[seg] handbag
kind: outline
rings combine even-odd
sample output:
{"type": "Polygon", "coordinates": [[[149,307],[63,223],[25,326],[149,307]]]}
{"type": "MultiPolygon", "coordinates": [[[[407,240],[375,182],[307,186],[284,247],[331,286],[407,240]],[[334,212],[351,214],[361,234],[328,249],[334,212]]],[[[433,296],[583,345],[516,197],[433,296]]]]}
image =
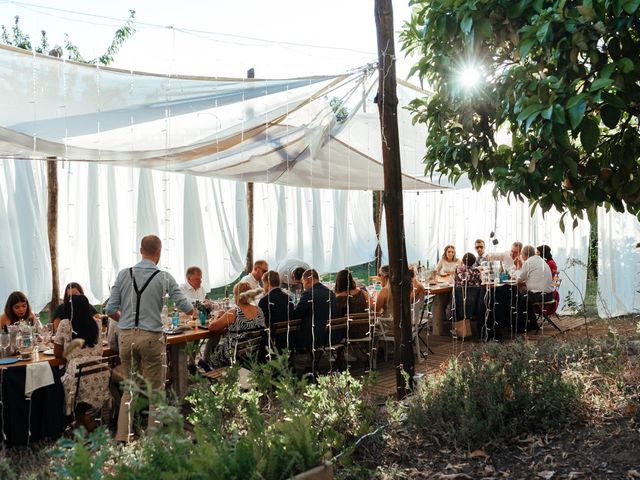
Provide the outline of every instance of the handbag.
{"type": "Polygon", "coordinates": [[[471,324],[469,319],[465,319],[454,322],[454,326],[456,337],[467,338],[472,336],[471,324]]]}

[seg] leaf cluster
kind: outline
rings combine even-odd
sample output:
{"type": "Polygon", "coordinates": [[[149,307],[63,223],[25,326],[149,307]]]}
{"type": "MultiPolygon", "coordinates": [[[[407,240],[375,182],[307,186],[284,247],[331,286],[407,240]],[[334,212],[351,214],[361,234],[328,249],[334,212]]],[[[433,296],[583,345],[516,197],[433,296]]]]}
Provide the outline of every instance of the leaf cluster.
{"type": "Polygon", "coordinates": [[[546,211],[553,207],[581,219],[585,210],[592,219],[597,205],[640,215],[640,140],[638,123],[640,102],[640,0],[413,0],[414,10],[401,35],[404,52],[419,54],[420,59],[411,71],[427,81],[434,93],[431,97],[416,99],[410,106],[415,122],[425,123],[429,128],[425,161],[427,171],[445,174],[455,182],[465,172],[476,189],[492,180],[497,194],[526,198],[546,211]],[[486,79],[475,91],[464,90],[459,79],[460,71],[470,63],[481,65],[486,79]]]}
{"type": "MultiPolygon", "coordinates": [[[[110,65],[114,60],[115,55],[118,53],[121,47],[135,32],[133,25],[135,14],[135,10],[129,10],[129,16],[124,25],[117,30],[111,43],[104,54],[94,59],[87,60],[82,56],[78,47],[70,39],[69,35],[65,33],[64,40],[64,47],[56,44],[51,50],[46,30],[42,30],[41,33],[40,45],[34,49],[36,53],[44,54],[56,57],[62,57],[64,49],[67,53],[68,59],[74,61],[91,64],[110,65]]],[[[4,24],[0,26],[0,39],[2,43],[27,50],[32,50],[33,48],[29,35],[24,32],[20,27],[19,22],[19,16],[15,16],[14,23],[10,33],[4,24]]]]}

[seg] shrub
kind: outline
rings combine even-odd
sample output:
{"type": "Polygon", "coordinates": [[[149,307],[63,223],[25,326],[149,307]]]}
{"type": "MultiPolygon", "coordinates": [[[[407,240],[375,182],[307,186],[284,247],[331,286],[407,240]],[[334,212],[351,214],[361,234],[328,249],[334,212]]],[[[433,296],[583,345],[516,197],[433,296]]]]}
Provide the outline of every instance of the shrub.
{"type": "Polygon", "coordinates": [[[561,426],[565,423],[578,403],[580,390],[577,384],[564,376],[554,363],[545,355],[540,355],[535,347],[521,342],[515,342],[508,346],[490,345],[473,352],[467,357],[451,361],[441,375],[428,379],[404,405],[407,420],[410,425],[441,443],[460,444],[470,448],[482,445],[494,439],[511,437],[527,432],[541,431],[561,426]]]}

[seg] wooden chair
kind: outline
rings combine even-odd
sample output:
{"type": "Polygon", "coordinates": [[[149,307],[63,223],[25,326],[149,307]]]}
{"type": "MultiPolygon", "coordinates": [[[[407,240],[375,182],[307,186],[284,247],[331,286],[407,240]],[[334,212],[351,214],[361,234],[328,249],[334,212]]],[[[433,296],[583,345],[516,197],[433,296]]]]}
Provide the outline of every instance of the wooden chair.
{"type": "Polygon", "coordinates": [[[327,353],[329,357],[330,371],[333,371],[333,365],[342,362],[346,345],[346,333],[347,333],[349,317],[337,317],[329,320],[325,328],[326,336],[326,340],[324,344],[312,349],[312,359],[314,370],[316,370],[321,359],[327,353]],[[332,337],[337,334],[343,337],[340,341],[332,341],[332,337]]]}
{"type": "MultiPolygon", "coordinates": [[[[266,338],[267,330],[260,327],[259,329],[251,330],[244,332],[242,340],[238,341],[234,347],[234,363],[238,362],[244,366],[256,355],[260,355],[263,348],[266,344],[266,338]]],[[[204,377],[205,377],[212,381],[219,381],[224,373],[230,366],[224,366],[204,373],[204,377]]]]}
{"type": "Polygon", "coordinates": [[[536,334],[540,332],[543,328],[545,323],[548,323],[561,333],[564,331],[551,319],[553,314],[559,322],[559,317],[556,312],[559,305],[560,298],[558,289],[561,284],[562,279],[556,276],[553,282],[554,288],[552,295],[552,299],[533,304],[534,310],[536,314],[537,327],[536,334]]]}
{"type": "MultiPolygon", "coordinates": [[[[104,357],[99,359],[78,363],[74,378],[76,385],[74,399],[74,413],[78,405],[82,402],[80,397],[82,388],[82,380],[96,375],[103,374],[103,387],[104,391],[110,392],[111,369],[117,365],[119,358],[116,354],[112,356],[104,357]]],[[[106,402],[99,409],[100,415],[93,418],[102,420],[106,402]]]]}
{"type": "Polygon", "coordinates": [[[301,331],[302,319],[294,319],[292,320],[272,321],[270,328],[270,339],[272,348],[282,348],[283,345],[292,352],[297,346],[299,332],[301,331]]]}
{"type": "Polygon", "coordinates": [[[366,349],[366,355],[369,360],[369,369],[376,369],[377,349],[377,345],[379,332],[376,327],[375,315],[369,312],[363,312],[361,313],[351,314],[347,316],[346,348],[348,353],[349,348],[364,345],[366,349]],[[368,330],[366,334],[353,337],[350,332],[359,327],[368,330]]]}

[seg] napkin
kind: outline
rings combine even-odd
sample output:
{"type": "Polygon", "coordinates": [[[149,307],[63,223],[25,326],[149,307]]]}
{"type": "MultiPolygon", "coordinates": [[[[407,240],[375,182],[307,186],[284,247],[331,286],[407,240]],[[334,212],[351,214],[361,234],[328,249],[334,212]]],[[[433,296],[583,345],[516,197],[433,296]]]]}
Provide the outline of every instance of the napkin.
{"type": "Polygon", "coordinates": [[[26,368],[25,391],[25,396],[30,397],[33,391],[38,390],[36,389],[54,384],[54,380],[51,368],[48,362],[39,362],[37,363],[29,364],[26,368]]]}

